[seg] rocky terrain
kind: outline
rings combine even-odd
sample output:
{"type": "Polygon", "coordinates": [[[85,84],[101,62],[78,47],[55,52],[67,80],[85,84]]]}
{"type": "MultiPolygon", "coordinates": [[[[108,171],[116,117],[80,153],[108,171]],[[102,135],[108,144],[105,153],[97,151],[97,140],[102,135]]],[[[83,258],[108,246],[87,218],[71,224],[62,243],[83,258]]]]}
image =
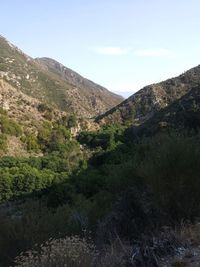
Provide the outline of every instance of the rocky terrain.
{"type": "Polygon", "coordinates": [[[154,135],[160,131],[167,131],[173,129],[181,131],[189,130],[188,131],[194,130],[192,131],[197,131],[200,126],[200,86],[196,86],[190,90],[187,94],[183,96],[179,99],[175,101],[171,104],[157,112],[150,118],[145,122],[139,126],[134,126],[130,129],[134,134],[139,136],[144,135],[154,135]]]}
{"type": "Polygon", "coordinates": [[[84,129],[90,130],[94,130],[98,128],[97,124],[92,121],[93,117],[104,112],[122,101],[122,97],[110,92],[106,89],[88,80],[57,62],[51,59],[44,58],[40,59],[34,59],[25,54],[18,48],[0,35],[0,127],[0,139],[6,137],[1,135],[2,134],[6,135],[7,152],[3,151],[3,154],[15,156],[28,156],[25,146],[21,140],[23,136],[32,135],[37,136],[38,132],[43,126],[44,122],[62,122],[67,128],[69,120],[73,120],[73,125],[69,126],[72,136],[76,136],[78,132],[84,129]],[[9,126],[13,124],[20,129],[20,135],[10,134],[9,126]],[[6,124],[7,130],[3,130],[3,123],[6,124]]]}
{"type": "Polygon", "coordinates": [[[73,113],[78,116],[90,118],[102,113],[123,101],[123,98],[110,92],[106,89],[82,77],[78,74],[51,59],[34,59],[28,56],[4,38],[1,35],[0,40],[0,78],[7,82],[18,90],[29,96],[33,97],[56,108],[69,113],[73,113]]]}
{"type": "Polygon", "coordinates": [[[88,113],[91,113],[91,110],[94,110],[94,114],[101,114],[103,110],[104,110],[116,105],[122,101],[122,97],[114,94],[109,91],[103,87],[83,77],[77,73],[70,69],[64,66],[58,62],[50,58],[38,58],[35,60],[43,66],[45,66],[48,71],[59,77],[59,79],[63,80],[73,85],[75,95],[72,95],[74,103],[75,101],[81,108],[81,102],[87,103],[84,108],[87,109],[88,113]]]}
{"type": "Polygon", "coordinates": [[[153,84],[145,87],[131,96],[127,99],[109,111],[97,117],[96,121],[102,124],[113,123],[120,123],[137,126],[148,120],[150,118],[158,111],[166,107],[186,94],[194,87],[200,84],[200,65],[194,68],[177,77],[173,78],[157,84],[153,84]]]}
{"type": "Polygon", "coordinates": [[[38,126],[49,117],[51,116],[51,119],[58,119],[67,114],[66,113],[54,108],[54,109],[44,105],[42,102],[35,98],[27,95],[20,91],[16,88],[4,80],[0,78],[0,104],[2,109],[7,113],[10,118],[14,119],[21,124],[26,128],[29,128],[30,131],[37,131],[38,126]]]}

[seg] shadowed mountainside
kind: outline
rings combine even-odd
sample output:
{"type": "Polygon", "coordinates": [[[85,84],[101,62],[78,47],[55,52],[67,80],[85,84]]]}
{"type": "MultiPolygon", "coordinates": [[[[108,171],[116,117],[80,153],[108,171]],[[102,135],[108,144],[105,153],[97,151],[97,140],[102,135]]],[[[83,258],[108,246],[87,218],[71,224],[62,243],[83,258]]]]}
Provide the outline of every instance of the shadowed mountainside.
{"type": "Polygon", "coordinates": [[[197,131],[200,126],[200,86],[193,87],[188,93],[172,103],[172,104],[161,110],[157,112],[148,120],[139,126],[135,126],[131,127],[131,131],[133,135],[141,136],[145,136],[154,135],[161,131],[167,131],[171,129],[176,129],[180,131],[189,130],[197,131]]]}

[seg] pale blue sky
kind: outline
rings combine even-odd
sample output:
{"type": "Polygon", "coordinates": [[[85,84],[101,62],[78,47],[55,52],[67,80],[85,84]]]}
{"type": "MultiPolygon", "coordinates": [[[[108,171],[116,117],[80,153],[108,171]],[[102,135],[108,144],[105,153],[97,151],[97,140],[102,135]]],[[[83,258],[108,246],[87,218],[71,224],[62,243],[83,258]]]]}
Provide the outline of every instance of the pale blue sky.
{"type": "Polygon", "coordinates": [[[36,57],[48,56],[55,59],[86,77],[116,92],[121,92],[125,95],[133,93],[144,86],[177,75],[194,66],[200,64],[200,0],[194,0],[70,0],[28,0],[2,0],[0,4],[0,25],[1,29],[0,33],[31,56],[36,57]]]}

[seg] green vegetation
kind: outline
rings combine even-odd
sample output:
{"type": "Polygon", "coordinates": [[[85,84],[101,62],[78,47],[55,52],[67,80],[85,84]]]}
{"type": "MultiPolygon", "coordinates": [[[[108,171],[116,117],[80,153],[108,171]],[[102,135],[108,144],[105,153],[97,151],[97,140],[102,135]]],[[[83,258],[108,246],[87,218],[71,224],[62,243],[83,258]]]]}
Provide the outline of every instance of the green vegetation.
{"type": "MultiPolygon", "coordinates": [[[[53,184],[59,183],[67,179],[70,174],[77,169],[81,170],[80,169],[83,165],[83,161],[82,154],[77,143],[73,141],[69,141],[62,144],[59,138],[58,138],[56,143],[54,139],[53,140],[50,147],[48,143],[48,149],[49,153],[43,157],[31,158],[27,159],[7,157],[3,157],[0,161],[0,171],[1,175],[0,179],[1,184],[0,193],[0,201],[4,201],[10,199],[15,199],[23,196],[34,191],[37,191],[50,186],[53,184]]],[[[29,149],[33,149],[38,148],[38,144],[33,137],[29,136],[25,138],[29,149]]],[[[65,132],[61,131],[62,135],[60,136],[63,138],[65,132]]],[[[55,137],[53,132],[52,136],[55,137]]],[[[47,149],[45,146],[45,150],[47,149]]]]}
{"type": "MultiPolygon", "coordinates": [[[[37,98],[33,101],[29,98],[16,95],[12,96],[13,103],[7,103],[9,107],[8,113],[0,107],[0,266],[78,266],[113,267],[126,266],[147,267],[163,266],[157,261],[166,253],[173,252],[174,244],[179,248],[181,232],[178,239],[175,231],[170,231],[181,224],[199,222],[200,214],[200,132],[199,106],[200,101],[199,90],[199,67],[193,69],[181,76],[156,85],[148,86],[111,110],[96,118],[96,122],[109,123],[109,126],[103,126],[97,131],[87,131],[88,121],[76,117],[76,113],[92,119],[97,111],[104,111],[108,107],[118,103],[120,99],[50,59],[33,60],[11,45],[0,37],[0,68],[4,81],[1,86],[12,84],[18,91],[37,98]],[[72,136],[76,131],[75,127],[83,129],[77,137],[72,136]],[[35,110],[35,116],[28,115],[35,110]],[[114,125],[114,121],[123,125],[114,125]],[[44,101],[37,105],[37,100],[44,101]],[[136,127],[131,127],[134,120],[136,127]],[[20,155],[14,157],[5,155],[20,155]]],[[[200,229],[190,231],[189,244],[200,244],[200,229]]],[[[12,88],[8,86],[8,95],[5,90],[4,98],[11,96],[12,88]]]]}
{"type": "Polygon", "coordinates": [[[37,137],[34,134],[28,133],[27,134],[21,137],[21,141],[26,144],[27,151],[37,151],[35,152],[39,151],[40,147],[40,145],[39,145],[37,137]]]}
{"type": "Polygon", "coordinates": [[[0,134],[0,151],[5,152],[7,148],[7,136],[4,134],[0,134]]]}
{"type": "Polygon", "coordinates": [[[83,132],[79,134],[78,140],[81,144],[85,144],[86,145],[90,148],[92,149],[99,148],[105,151],[113,150],[114,149],[123,142],[123,134],[125,130],[125,127],[114,125],[110,126],[106,126],[102,127],[99,131],[93,132],[83,132]]]}
{"type": "Polygon", "coordinates": [[[75,115],[70,115],[67,119],[67,125],[69,128],[76,127],[77,123],[77,120],[75,115]]]}
{"type": "Polygon", "coordinates": [[[15,120],[10,119],[5,115],[0,115],[0,129],[3,134],[13,135],[14,136],[20,136],[22,134],[22,130],[19,124],[14,121],[15,120]]]}
{"type": "Polygon", "coordinates": [[[22,127],[16,122],[10,119],[5,113],[1,112],[0,119],[1,132],[0,137],[0,146],[1,156],[7,151],[7,141],[10,136],[20,137],[20,139],[24,144],[27,152],[43,153],[43,156],[40,156],[28,158],[4,157],[0,158],[0,202],[27,197],[29,194],[40,191],[51,186],[62,182],[67,179],[73,172],[80,171],[85,165],[82,152],[80,150],[80,146],[76,140],[71,140],[69,129],[58,123],[47,121],[44,122],[39,129],[37,135],[28,131],[22,131],[22,127]]]}
{"type": "MultiPolygon", "coordinates": [[[[3,201],[20,196],[22,196],[33,191],[36,191],[49,186],[54,182],[60,179],[52,171],[48,170],[39,170],[36,168],[30,166],[29,164],[18,161],[18,162],[17,166],[13,166],[13,163],[10,168],[6,167],[0,168],[1,175],[0,180],[1,187],[0,192],[1,199],[0,200],[3,201]]],[[[12,162],[12,159],[8,159],[4,159],[12,162]]],[[[5,165],[5,162],[1,162],[1,165],[5,165]]]]}
{"type": "MultiPolygon", "coordinates": [[[[191,135],[175,133],[163,134],[132,142],[127,141],[124,129],[114,126],[102,129],[97,132],[82,133],[78,138],[80,142],[96,151],[87,164],[79,150],[79,144],[75,141],[69,140],[69,132],[62,126],[45,123],[42,128],[38,139],[46,154],[41,157],[25,159],[5,157],[0,160],[0,170],[1,174],[0,187],[1,202],[12,198],[18,201],[13,205],[22,215],[17,215],[16,211],[11,211],[12,216],[19,216],[19,219],[11,219],[10,215],[3,216],[0,225],[0,233],[3,237],[0,243],[0,250],[12,251],[12,259],[21,252],[33,247],[35,243],[40,244],[50,238],[58,238],[77,234],[82,236],[83,232],[91,232],[102,243],[118,234],[121,238],[134,239],[152,228],[158,227],[163,221],[166,225],[183,220],[193,220],[200,215],[199,178],[200,154],[199,150],[200,142],[200,134],[191,135]],[[26,228],[26,236],[21,232],[26,228]],[[16,249],[12,247],[20,242],[16,249]],[[18,200],[24,200],[21,204],[18,200]],[[14,233],[11,229],[15,229],[14,233]]],[[[9,261],[2,255],[0,260],[6,266],[9,261]]]]}
{"type": "Polygon", "coordinates": [[[38,137],[38,141],[42,146],[42,147],[45,151],[49,150],[48,151],[62,150],[62,146],[63,148],[66,144],[66,142],[70,143],[70,134],[69,130],[65,127],[61,125],[57,124],[52,125],[50,122],[45,122],[41,128],[39,130],[38,137]]]}

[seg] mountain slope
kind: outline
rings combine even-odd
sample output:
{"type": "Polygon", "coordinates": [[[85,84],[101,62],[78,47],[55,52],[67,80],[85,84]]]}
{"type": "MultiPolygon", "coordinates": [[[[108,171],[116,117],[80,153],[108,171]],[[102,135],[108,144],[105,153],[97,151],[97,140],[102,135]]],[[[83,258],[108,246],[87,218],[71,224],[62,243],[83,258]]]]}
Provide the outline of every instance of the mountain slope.
{"type": "Polygon", "coordinates": [[[29,129],[29,131],[36,132],[38,128],[44,121],[49,120],[54,120],[52,121],[58,120],[62,118],[62,116],[66,116],[66,112],[61,112],[60,110],[51,108],[38,100],[32,97],[25,94],[2,79],[0,79],[0,106],[2,110],[9,116],[9,118],[13,119],[23,125],[23,128],[29,129]]]}
{"type": "Polygon", "coordinates": [[[171,129],[175,129],[181,131],[190,130],[197,131],[200,126],[200,86],[196,86],[190,90],[187,94],[183,96],[179,99],[175,101],[167,107],[157,112],[149,119],[145,122],[139,126],[132,127],[131,130],[132,134],[139,136],[143,136],[143,135],[147,136],[156,134],[158,132],[163,131],[167,131],[171,129]]]}
{"type": "Polygon", "coordinates": [[[59,110],[46,105],[35,98],[32,97],[25,94],[7,82],[0,78],[0,157],[5,155],[14,156],[27,157],[36,153],[33,151],[28,151],[26,141],[33,143],[39,132],[43,127],[45,123],[50,125],[52,121],[53,122],[61,121],[65,118],[66,125],[69,118],[66,113],[59,110]]]}
{"type": "MultiPolygon", "coordinates": [[[[75,114],[82,117],[92,117],[104,112],[122,101],[122,97],[118,96],[99,86],[87,80],[70,70],[69,71],[69,75],[64,74],[61,70],[58,71],[56,67],[51,67],[43,62],[45,60],[35,60],[25,54],[19,49],[7,41],[4,37],[0,36],[0,77],[19,90],[27,95],[32,96],[44,102],[52,105],[60,110],[75,114]],[[77,78],[74,79],[69,78],[72,74],[77,78]]],[[[55,61],[49,59],[48,62],[55,62],[55,61]]],[[[55,65],[61,66],[57,61],[55,65]]],[[[61,67],[65,70],[65,66],[61,67]]]]}
{"type": "Polygon", "coordinates": [[[102,123],[127,123],[133,125],[139,125],[144,122],[150,118],[158,111],[166,107],[189,92],[192,88],[200,84],[200,65],[194,68],[175,78],[169,79],[163,82],[157,84],[153,84],[145,87],[109,111],[104,114],[97,117],[96,121],[102,123]]]}
{"type": "Polygon", "coordinates": [[[94,109],[97,114],[100,114],[102,109],[103,111],[106,107],[106,109],[111,106],[114,106],[122,101],[122,97],[112,93],[103,87],[83,77],[77,73],[70,69],[64,66],[58,62],[50,58],[37,58],[36,61],[41,64],[46,66],[49,72],[58,75],[59,79],[61,79],[69,83],[79,89],[79,90],[81,94],[77,95],[77,97],[82,102],[84,98],[84,101],[89,103],[88,109],[89,107],[88,113],[89,111],[94,109]]]}

